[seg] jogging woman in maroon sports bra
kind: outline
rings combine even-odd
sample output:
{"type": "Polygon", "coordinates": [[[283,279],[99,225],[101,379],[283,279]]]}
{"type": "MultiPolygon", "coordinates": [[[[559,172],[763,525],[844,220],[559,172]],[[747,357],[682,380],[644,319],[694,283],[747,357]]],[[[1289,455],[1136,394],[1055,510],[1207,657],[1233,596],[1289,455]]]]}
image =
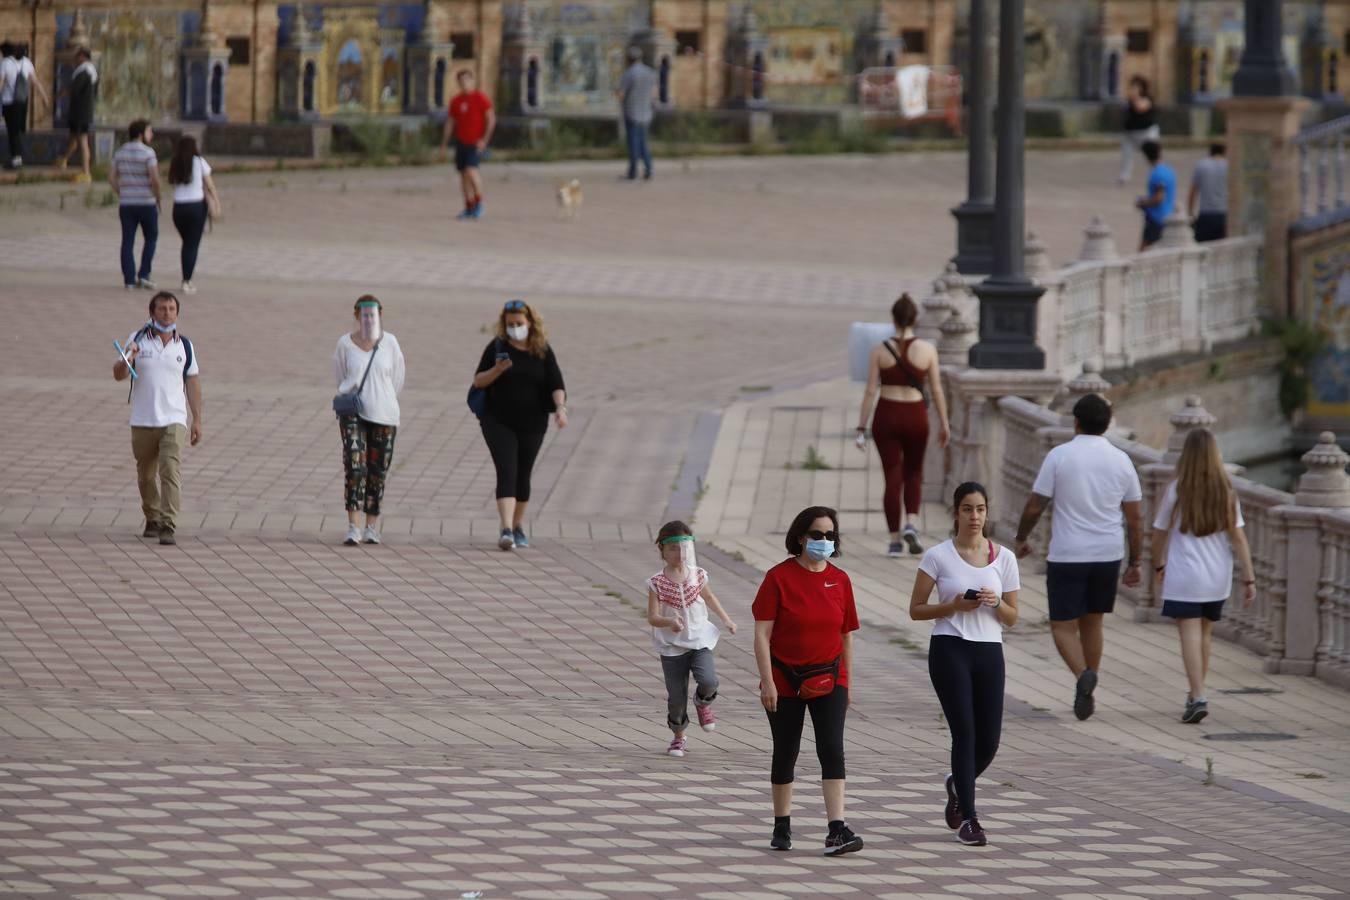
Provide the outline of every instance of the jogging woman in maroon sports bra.
{"type": "Polygon", "coordinates": [[[924,552],[913,519],[920,509],[924,456],[929,434],[929,416],[923,388],[929,385],[939,424],[938,446],[946,448],[950,435],[946,402],[940,378],[937,350],[933,345],[912,335],[918,309],[908,294],[903,294],[891,308],[896,334],[872,350],[857,434],[858,449],[865,449],[868,421],[879,393],[871,428],[884,473],[883,505],[890,537],[888,556],[900,556],[905,548],[913,555],[924,552]]]}

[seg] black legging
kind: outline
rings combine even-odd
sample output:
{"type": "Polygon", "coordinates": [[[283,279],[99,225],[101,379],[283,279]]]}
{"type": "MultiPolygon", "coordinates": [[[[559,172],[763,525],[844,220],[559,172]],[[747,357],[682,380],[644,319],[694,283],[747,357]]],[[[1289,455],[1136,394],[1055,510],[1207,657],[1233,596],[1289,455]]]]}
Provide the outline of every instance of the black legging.
{"type": "Polygon", "coordinates": [[[498,499],[513,498],[520,502],[526,502],[530,500],[532,470],[547,432],[519,432],[486,414],[481,420],[481,428],[496,470],[496,495],[498,499]]]}
{"type": "Polygon", "coordinates": [[[790,697],[779,696],[776,712],[767,713],[773,738],[771,784],[788,784],[793,783],[795,766],[798,757],[806,710],[810,709],[815,736],[817,753],[822,769],[822,779],[845,779],[844,728],[848,704],[848,688],[837,685],[831,694],[808,701],[790,697]]]}
{"type": "Polygon", "coordinates": [[[972,641],[950,635],[936,635],[931,638],[928,660],[930,677],[942,706],[952,738],[951,763],[955,787],[963,818],[975,817],[975,780],[991,763],[999,746],[1004,695],[1005,668],[1001,643],[972,641]]]}
{"type": "Polygon", "coordinates": [[[183,281],[190,281],[194,272],[199,250],[207,219],[207,203],[203,201],[174,204],[172,214],[173,222],[182,239],[181,259],[182,277],[183,281]]]}

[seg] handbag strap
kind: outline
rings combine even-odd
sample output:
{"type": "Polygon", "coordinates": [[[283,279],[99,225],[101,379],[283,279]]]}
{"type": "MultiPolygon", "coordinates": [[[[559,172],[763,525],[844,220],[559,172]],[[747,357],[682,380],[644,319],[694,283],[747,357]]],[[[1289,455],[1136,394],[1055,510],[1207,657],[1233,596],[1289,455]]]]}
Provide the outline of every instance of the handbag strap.
{"type": "Polygon", "coordinates": [[[371,350],[371,354],[361,380],[355,393],[359,396],[362,391],[372,365],[375,354],[378,350],[381,341],[377,340],[371,350]]]}

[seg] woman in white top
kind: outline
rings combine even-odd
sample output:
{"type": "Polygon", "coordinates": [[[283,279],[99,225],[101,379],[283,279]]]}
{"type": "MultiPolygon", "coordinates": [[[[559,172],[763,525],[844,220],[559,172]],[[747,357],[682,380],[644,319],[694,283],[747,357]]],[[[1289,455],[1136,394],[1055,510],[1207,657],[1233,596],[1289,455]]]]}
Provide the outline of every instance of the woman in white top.
{"type": "Polygon", "coordinates": [[[1245,606],[1255,599],[1253,564],[1238,498],[1225,469],[1215,436],[1207,429],[1195,429],[1188,434],[1176,468],[1176,478],[1166,489],[1153,523],[1152,555],[1163,601],[1162,615],[1176,619],[1189,690],[1180,721],[1193,725],[1206,717],[1208,710],[1203,686],[1208,670],[1213,623],[1220,620],[1223,604],[1232,592],[1234,550],[1243,570],[1245,606]]]}
{"type": "Polygon", "coordinates": [[[174,189],[173,222],[182,240],[181,260],[182,274],[182,292],[189,294],[197,292],[192,279],[202,238],[208,218],[216,216],[219,208],[219,202],[211,175],[212,168],[198,153],[196,138],[185,134],[178,141],[170,164],[169,181],[174,189]]]}
{"type": "Polygon", "coordinates": [[[1004,692],[1003,629],[1016,623],[1020,579],[1015,553],[990,541],[985,533],[988,516],[987,490],[976,482],[961,484],[954,493],[955,536],[927,551],[920,564],[910,603],[910,615],[913,620],[937,620],[930,642],[929,671],[951,733],[952,774],[946,778],[946,822],[963,844],[985,846],[987,838],[977,819],[974,794],[976,778],[990,765],[999,746],[1004,692]],[[928,602],[936,587],[938,603],[928,602]]]}
{"type": "Polygon", "coordinates": [[[395,335],[382,331],[382,304],[373,295],[364,295],[355,303],[356,328],[339,339],[334,354],[334,370],[339,394],[358,391],[358,414],[338,416],[343,445],[345,476],[345,500],[348,522],[344,545],[380,544],[378,525],[386,476],[390,467],[400,415],[398,400],[405,378],[405,361],[395,335]],[[359,516],[365,510],[365,532],[360,529],[359,516]]]}

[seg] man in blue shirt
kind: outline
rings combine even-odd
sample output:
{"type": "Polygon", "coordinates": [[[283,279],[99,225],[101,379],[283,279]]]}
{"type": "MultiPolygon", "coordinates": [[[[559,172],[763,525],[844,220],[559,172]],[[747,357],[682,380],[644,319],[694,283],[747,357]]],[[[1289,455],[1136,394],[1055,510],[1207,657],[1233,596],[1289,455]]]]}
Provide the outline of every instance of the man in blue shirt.
{"type": "Polygon", "coordinates": [[[1161,161],[1161,145],[1154,140],[1143,143],[1142,151],[1152,167],[1147,186],[1148,196],[1137,200],[1135,205],[1144,212],[1144,223],[1140,251],[1145,250],[1161,238],[1165,222],[1174,210],[1177,186],[1176,176],[1171,168],[1161,161]]]}

